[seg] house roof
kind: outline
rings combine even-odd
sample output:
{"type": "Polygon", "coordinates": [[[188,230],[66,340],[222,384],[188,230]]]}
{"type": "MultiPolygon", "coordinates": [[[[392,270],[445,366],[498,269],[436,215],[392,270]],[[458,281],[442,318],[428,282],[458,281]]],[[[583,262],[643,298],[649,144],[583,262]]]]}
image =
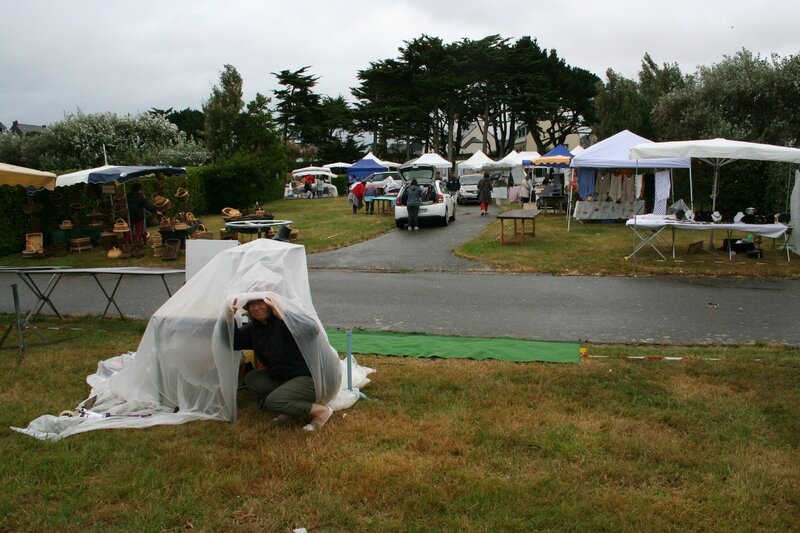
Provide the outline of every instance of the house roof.
{"type": "Polygon", "coordinates": [[[28,133],[40,133],[46,131],[46,126],[40,125],[22,124],[15,120],[9,130],[20,135],[28,133]]]}

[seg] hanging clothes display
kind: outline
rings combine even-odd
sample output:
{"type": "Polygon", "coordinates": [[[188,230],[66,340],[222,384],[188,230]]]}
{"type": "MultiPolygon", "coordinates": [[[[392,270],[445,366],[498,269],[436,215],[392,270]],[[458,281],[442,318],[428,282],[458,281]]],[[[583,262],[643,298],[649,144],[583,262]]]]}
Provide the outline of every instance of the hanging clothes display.
{"type": "Polygon", "coordinates": [[[669,170],[663,170],[655,173],[655,202],[653,212],[656,215],[666,215],[667,206],[667,202],[670,192],[670,187],[669,170]]]}

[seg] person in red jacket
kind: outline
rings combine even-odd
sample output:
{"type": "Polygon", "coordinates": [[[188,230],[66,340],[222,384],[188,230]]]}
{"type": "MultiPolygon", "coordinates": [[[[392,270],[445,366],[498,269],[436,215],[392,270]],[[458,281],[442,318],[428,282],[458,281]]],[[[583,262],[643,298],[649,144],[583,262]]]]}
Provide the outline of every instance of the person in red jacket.
{"type": "Polygon", "coordinates": [[[362,181],[355,184],[350,191],[348,198],[348,202],[352,204],[353,213],[356,214],[363,204],[363,202],[366,186],[366,181],[362,181]]]}

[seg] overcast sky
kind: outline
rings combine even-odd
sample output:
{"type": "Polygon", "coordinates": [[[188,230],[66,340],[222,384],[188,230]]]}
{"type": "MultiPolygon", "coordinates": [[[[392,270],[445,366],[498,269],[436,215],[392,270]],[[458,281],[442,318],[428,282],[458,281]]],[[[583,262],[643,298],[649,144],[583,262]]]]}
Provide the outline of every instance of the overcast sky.
{"type": "Polygon", "coordinates": [[[775,53],[783,57],[800,53],[800,3],[772,0],[569,0],[558,2],[494,0],[373,0],[369,1],[247,0],[71,0],[2,0],[0,11],[0,120],[9,128],[14,120],[28,124],[50,124],[79,109],[85,114],[109,111],[119,114],[135,114],[152,109],[201,109],[225,64],[234,65],[244,80],[244,100],[250,100],[259,92],[269,97],[277,86],[272,72],[310,66],[309,72],[319,77],[317,93],[350,98],[350,88],[357,85],[356,72],[369,67],[370,62],[397,57],[402,43],[425,34],[442,38],[446,43],[496,34],[515,40],[525,34],[537,39],[542,48],[553,49],[570,65],[586,69],[603,78],[608,67],[632,79],[639,73],[642,57],[647,51],[657,64],[678,63],[684,73],[694,73],[698,65],[710,66],[745,48],[766,58],[775,53]]]}

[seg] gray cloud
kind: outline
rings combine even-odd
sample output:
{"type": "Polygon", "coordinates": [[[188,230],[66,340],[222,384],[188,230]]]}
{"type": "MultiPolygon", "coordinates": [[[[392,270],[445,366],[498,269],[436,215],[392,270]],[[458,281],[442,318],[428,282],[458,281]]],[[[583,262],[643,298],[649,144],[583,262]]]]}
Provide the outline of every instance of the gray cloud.
{"type": "Polygon", "coordinates": [[[607,67],[631,78],[637,74],[643,55],[648,51],[657,63],[678,63],[685,73],[693,73],[698,65],[712,65],[744,48],[768,57],[773,52],[785,57],[799,52],[794,33],[800,7],[786,2],[696,1],[645,2],[629,0],[603,2],[576,0],[555,3],[499,1],[489,3],[472,0],[452,1],[387,0],[322,2],[302,0],[292,2],[188,0],[143,0],[125,3],[93,0],[74,2],[43,1],[7,3],[3,6],[3,37],[0,55],[0,120],[8,126],[13,121],[47,125],[78,109],[86,113],[109,111],[120,114],[141,112],[153,108],[200,108],[218,79],[223,64],[233,64],[244,78],[245,99],[251,99],[257,91],[270,97],[277,84],[271,72],[310,65],[310,72],[320,77],[318,91],[332,96],[345,95],[357,84],[356,73],[371,62],[397,56],[402,43],[424,34],[441,37],[446,42],[495,34],[515,39],[527,34],[537,39],[541,47],[555,49],[568,64],[588,69],[602,77],[607,67]]]}

